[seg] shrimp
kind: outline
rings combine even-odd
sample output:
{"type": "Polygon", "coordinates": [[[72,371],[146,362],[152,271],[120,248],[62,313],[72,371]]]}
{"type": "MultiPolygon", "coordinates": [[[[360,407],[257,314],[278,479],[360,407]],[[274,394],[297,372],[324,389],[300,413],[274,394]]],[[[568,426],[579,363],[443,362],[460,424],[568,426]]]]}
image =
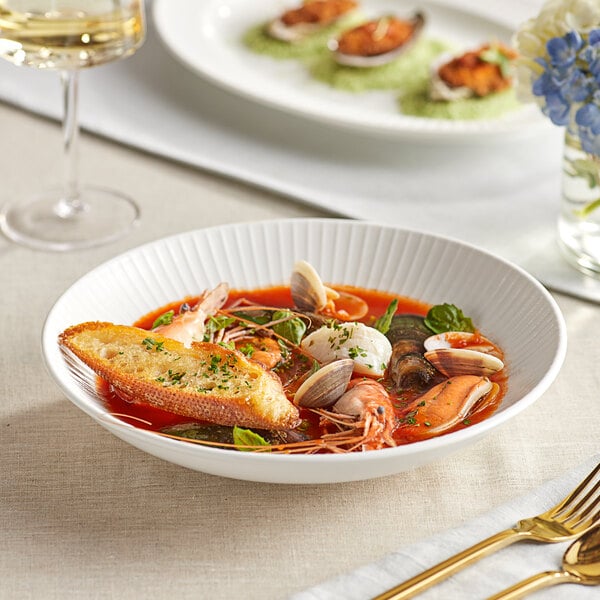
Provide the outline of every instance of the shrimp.
{"type": "Polygon", "coordinates": [[[323,435],[321,439],[324,446],[329,450],[335,452],[349,452],[359,448],[363,451],[397,446],[392,436],[397,424],[393,406],[390,398],[384,387],[377,381],[365,378],[355,378],[350,383],[346,391],[335,404],[332,411],[320,410],[316,411],[321,417],[321,425],[326,426],[332,423],[339,428],[338,432],[323,435]]]}
{"type": "Polygon", "coordinates": [[[241,351],[251,360],[259,363],[267,369],[272,369],[282,361],[282,355],[281,348],[277,340],[269,337],[253,336],[245,337],[235,344],[237,350],[241,351]]]}
{"type": "Polygon", "coordinates": [[[171,324],[161,325],[154,329],[154,331],[164,336],[178,341],[182,343],[187,347],[191,347],[192,342],[203,342],[206,329],[205,325],[208,318],[216,313],[225,303],[229,294],[229,284],[222,282],[213,289],[204,293],[198,302],[193,308],[174,317],[171,324]]]}

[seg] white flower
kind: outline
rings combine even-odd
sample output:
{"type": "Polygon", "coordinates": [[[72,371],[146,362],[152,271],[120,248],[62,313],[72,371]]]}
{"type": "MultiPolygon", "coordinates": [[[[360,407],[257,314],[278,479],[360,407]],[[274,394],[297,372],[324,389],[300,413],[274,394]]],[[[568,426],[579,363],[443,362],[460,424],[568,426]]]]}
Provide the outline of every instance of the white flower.
{"type": "Polygon", "coordinates": [[[535,100],[543,105],[543,100],[534,97],[531,91],[533,81],[543,71],[542,67],[535,62],[536,58],[547,58],[546,44],[550,39],[563,36],[572,30],[583,34],[600,27],[600,0],[547,0],[543,6],[538,16],[523,23],[514,36],[514,44],[519,53],[519,57],[516,62],[517,68],[517,93],[520,99],[524,101],[535,100]]]}

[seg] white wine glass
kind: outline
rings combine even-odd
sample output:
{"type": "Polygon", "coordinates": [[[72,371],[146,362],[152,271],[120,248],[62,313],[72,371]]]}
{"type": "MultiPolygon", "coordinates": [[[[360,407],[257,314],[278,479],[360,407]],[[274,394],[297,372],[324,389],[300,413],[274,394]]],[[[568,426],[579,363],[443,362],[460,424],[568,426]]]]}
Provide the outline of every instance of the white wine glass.
{"type": "Polygon", "coordinates": [[[94,246],[112,241],[127,233],[139,220],[139,208],[131,198],[119,192],[100,187],[81,186],[78,177],[78,88],[79,70],[130,56],[141,46],[145,37],[145,29],[143,0],[0,0],[0,56],[17,65],[60,72],[63,89],[63,155],[64,167],[62,188],[44,191],[30,198],[12,201],[0,210],[0,227],[6,236],[14,241],[37,249],[63,251],[94,246]]]}

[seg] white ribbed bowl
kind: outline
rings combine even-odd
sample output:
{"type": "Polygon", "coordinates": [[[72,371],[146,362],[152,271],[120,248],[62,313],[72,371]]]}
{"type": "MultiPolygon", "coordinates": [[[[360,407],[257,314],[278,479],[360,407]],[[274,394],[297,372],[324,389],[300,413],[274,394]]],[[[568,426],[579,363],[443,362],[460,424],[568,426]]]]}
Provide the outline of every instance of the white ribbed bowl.
{"type": "Polygon", "coordinates": [[[317,483],[359,480],[394,474],[443,457],[475,441],[534,402],[549,387],[561,367],[566,351],[565,323],[555,301],[540,284],[520,268],[475,247],[443,237],[376,224],[332,219],[293,219],[216,227],[176,235],[135,248],[101,265],[72,285],[59,299],[48,315],[43,332],[43,352],[50,372],[71,401],[117,437],[157,457],[196,470],[234,478],[275,483],[317,483]],[[433,303],[449,302],[461,307],[488,336],[504,348],[509,375],[508,391],[498,411],[488,419],[463,430],[421,442],[383,450],[343,455],[275,455],[221,450],[165,438],[125,424],[110,416],[92,387],[81,386],[70,373],[57,344],[57,335],[70,325],[92,320],[129,324],[150,310],[226,281],[234,288],[251,288],[287,283],[294,261],[301,259],[311,261],[327,283],[343,283],[387,291],[433,303]]]}

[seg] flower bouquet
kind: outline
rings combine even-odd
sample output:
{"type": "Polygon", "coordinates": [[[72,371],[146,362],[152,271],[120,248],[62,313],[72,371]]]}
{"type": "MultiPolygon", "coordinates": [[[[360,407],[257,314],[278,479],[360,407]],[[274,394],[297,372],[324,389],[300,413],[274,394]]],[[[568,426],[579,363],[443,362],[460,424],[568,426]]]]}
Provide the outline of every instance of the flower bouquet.
{"type": "Polygon", "coordinates": [[[563,200],[559,222],[559,238],[568,257],[586,272],[600,273],[600,209],[600,159],[600,0],[548,0],[543,6],[538,16],[525,22],[516,33],[514,42],[519,54],[517,61],[517,93],[521,100],[537,102],[544,114],[556,125],[565,127],[565,138],[563,188],[563,200]]]}

